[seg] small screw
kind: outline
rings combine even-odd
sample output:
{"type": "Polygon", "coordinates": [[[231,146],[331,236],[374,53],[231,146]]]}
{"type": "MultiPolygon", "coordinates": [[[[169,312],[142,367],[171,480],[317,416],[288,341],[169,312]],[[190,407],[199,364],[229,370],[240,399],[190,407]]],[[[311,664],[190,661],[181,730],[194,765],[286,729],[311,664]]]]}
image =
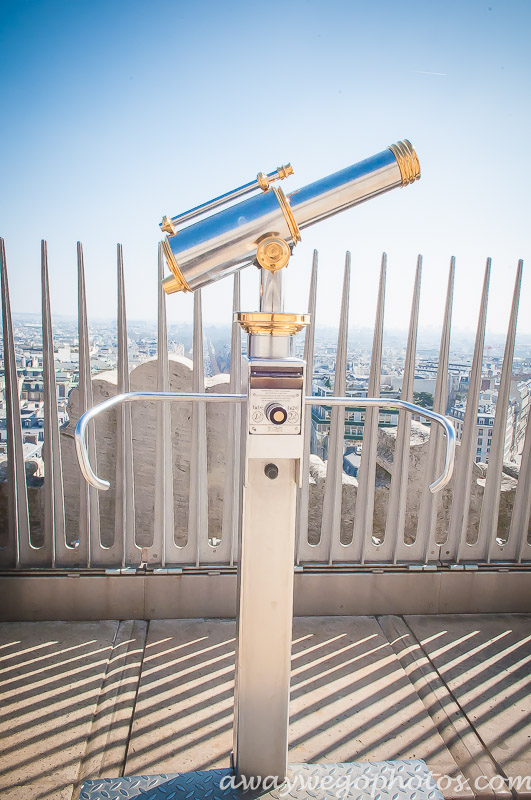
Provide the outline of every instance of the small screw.
{"type": "Polygon", "coordinates": [[[265,474],[268,478],[272,480],[277,478],[278,476],[278,468],[276,464],[270,463],[265,466],[264,470],[265,474]]]}

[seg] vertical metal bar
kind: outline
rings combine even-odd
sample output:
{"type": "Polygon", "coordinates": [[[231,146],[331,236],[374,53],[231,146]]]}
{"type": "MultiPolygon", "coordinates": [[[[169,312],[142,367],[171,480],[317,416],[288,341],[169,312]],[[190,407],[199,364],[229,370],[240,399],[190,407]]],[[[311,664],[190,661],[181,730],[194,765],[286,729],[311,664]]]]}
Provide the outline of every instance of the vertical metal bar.
{"type": "MultiPolygon", "coordinates": [[[[331,411],[331,418],[325,491],[323,505],[321,532],[321,542],[328,550],[328,560],[330,564],[337,560],[341,561],[343,556],[340,538],[341,530],[342,481],[345,408],[334,406],[331,411]]],[[[348,251],[346,255],[340,320],[339,327],[334,387],[334,395],[339,396],[346,396],[346,373],[351,260],[351,255],[348,251]]]]}
{"type": "MultiPolygon", "coordinates": [[[[301,467],[302,477],[302,484],[297,493],[297,519],[295,552],[297,565],[303,560],[312,560],[312,547],[308,542],[309,496],[309,461],[311,445],[312,413],[312,407],[306,404],[303,409],[304,421],[304,447],[301,467]]],[[[308,308],[310,316],[310,324],[305,331],[304,358],[306,365],[304,396],[309,396],[313,394],[313,374],[316,313],[317,282],[318,272],[318,251],[314,249],[313,256],[308,308]]]]}
{"type": "MultiPolygon", "coordinates": [[[[364,563],[368,554],[371,560],[378,557],[378,547],[373,544],[373,527],[379,414],[378,409],[366,408],[360,467],[358,473],[358,485],[353,532],[353,559],[364,563]]],[[[382,256],[372,349],[368,393],[368,397],[376,397],[380,395],[382,363],[387,255],[384,251],[382,256]]]]}
{"type": "Polygon", "coordinates": [[[519,563],[531,560],[531,545],[528,538],[528,534],[531,516],[531,417],[528,415],[524,445],[520,467],[518,482],[511,520],[508,543],[517,542],[517,557],[519,563]]]}
{"type": "MultiPolygon", "coordinates": [[[[410,557],[407,546],[404,541],[410,450],[411,426],[411,413],[400,411],[398,423],[393,464],[393,469],[386,523],[384,547],[387,550],[387,543],[392,544],[393,564],[400,560],[408,561],[410,557]]],[[[414,392],[415,364],[422,266],[422,255],[418,255],[417,264],[407,345],[401,394],[401,399],[408,402],[413,402],[414,392]]]]}
{"type": "Polygon", "coordinates": [[[45,548],[47,561],[50,566],[55,566],[56,554],[56,542],[60,541],[64,549],[66,543],[64,497],[60,435],[58,416],[57,393],[50,300],[48,267],[47,244],[43,239],[41,246],[42,321],[43,347],[44,420],[44,433],[43,456],[45,475],[44,485],[45,529],[45,548]]]}
{"type": "Polygon", "coordinates": [[[497,540],[497,534],[503,461],[507,421],[507,415],[511,383],[517,322],[523,267],[523,261],[519,260],[517,270],[509,324],[504,352],[504,356],[496,406],[491,447],[480,519],[478,539],[471,557],[478,555],[489,562],[493,559],[515,560],[517,551],[516,539],[500,545],[497,540]]]}
{"type": "Polygon", "coordinates": [[[454,494],[450,517],[448,538],[444,548],[444,561],[459,561],[468,556],[468,545],[466,541],[470,500],[472,471],[475,457],[478,403],[481,383],[482,366],[491,264],[491,258],[487,258],[473,359],[469,380],[469,388],[463,425],[461,444],[457,451],[454,484],[454,494]]]}
{"type": "MultiPolygon", "coordinates": [[[[175,556],[174,527],[173,484],[171,404],[165,402],[157,405],[156,460],[153,557],[158,555],[161,565],[165,566],[169,557],[172,561],[175,556]]],[[[158,327],[157,350],[157,392],[170,392],[170,383],[168,349],[166,305],[166,294],[163,289],[162,282],[164,275],[164,259],[161,243],[158,247],[158,327]]]]}
{"type": "MultiPolygon", "coordinates": [[[[79,537],[74,548],[68,547],[61,556],[61,561],[66,564],[91,565],[92,554],[99,552],[101,545],[100,534],[99,501],[97,490],[87,484],[80,472],[80,494],[79,537]]],[[[78,274],[78,327],[79,349],[79,412],[80,416],[93,405],[93,397],[90,364],[90,353],[86,299],[84,261],[82,244],[78,241],[77,246],[78,274]]],[[[94,424],[90,424],[87,433],[87,440],[90,460],[96,469],[96,445],[94,424]]]]}
{"type": "MultiPolygon", "coordinates": [[[[197,404],[191,404],[190,410],[191,424],[190,458],[189,469],[187,542],[179,546],[175,540],[175,517],[174,472],[173,427],[172,417],[177,410],[171,403],[161,403],[159,409],[166,409],[166,414],[157,418],[158,422],[156,448],[158,471],[156,475],[156,503],[164,495],[164,550],[162,562],[164,566],[198,564],[198,516],[201,512],[201,504],[198,499],[203,496],[198,487],[198,473],[199,461],[197,449],[199,423],[194,408],[197,404]],[[165,464],[162,469],[161,459],[165,464]]],[[[159,307],[158,348],[159,355],[158,378],[161,386],[167,386],[171,391],[171,378],[169,366],[166,313],[166,296],[162,286],[162,280],[164,276],[164,260],[162,250],[159,249],[159,307]],[[160,364],[161,353],[164,358],[160,364]]],[[[194,319],[192,392],[197,385],[204,387],[203,352],[200,292],[195,292],[194,297],[194,319]],[[201,361],[198,368],[197,357],[201,361]]],[[[157,530],[162,524],[162,514],[157,517],[157,530]]],[[[181,468],[177,460],[176,467],[177,471],[181,468]]],[[[182,451],[177,451],[178,460],[182,451]]],[[[204,410],[206,404],[200,404],[204,410]]],[[[206,466],[206,455],[204,461],[206,466]]]]}
{"type": "MultiPolygon", "coordinates": [[[[114,543],[121,542],[123,565],[136,565],[140,562],[141,550],[135,544],[135,514],[132,421],[130,404],[121,404],[117,409],[116,472],[115,526],[114,543]]],[[[130,391],[128,352],[128,342],[122,244],[117,244],[117,291],[118,295],[117,312],[117,336],[118,348],[117,371],[117,390],[118,394],[130,391]]]]}
{"type": "MultiPolygon", "coordinates": [[[[211,549],[208,538],[208,489],[206,412],[206,404],[201,402],[192,405],[192,426],[190,472],[190,489],[188,535],[188,544],[195,543],[197,567],[205,560],[208,564],[211,549]]],[[[193,353],[193,369],[192,392],[197,393],[205,391],[203,346],[201,290],[194,292],[193,353]]]]}
{"type": "MultiPolygon", "coordinates": [[[[238,559],[239,530],[241,502],[241,426],[242,420],[241,409],[234,405],[228,405],[228,414],[227,460],[224,487],[222,529],[222,543],[223,557],[228,548],[229,562],[232,566],[238,559]]],[[[241,328],[239,323],[232,321],[230,379],[230,393],[237,393],[241,391],[242,378],[241,373],[241,328]]],[[[240,310],[240,273],[236,272],[234,276],[233,293],[233,313],[240,310]]]]}
{"type": "Polygon", "coordinates": [[[4,359],[5,381],[7,442],[8,498],[8,535],[6,547],[0,550],[1,563],[7,566],[23,566],[32,558],[24,456],[21,423],[18,378],[17,374],[7,270],[4,240],[0,238],[0,260],[2,303],[4,359]]]}
{"type": "MultiPolygon", "coordinates": [[[[414,549],[419,552],[422,563],[438,560],[440,545],[436,545],[436,535],[437,515],[440,502],[440,493],[434,494],[429,491],[429,484],[442,470],[445,443],[443,433],[439,425],[431,425],[430,433],[417,526],[417,535],[414,549]]],[[[451,256],[444,316],[441,336],[438,367],[434,397],[433,410],[443,416],[446,412],[448,393],[448,377],[451,325],[455,272],[455,257],[451,256]]]]}

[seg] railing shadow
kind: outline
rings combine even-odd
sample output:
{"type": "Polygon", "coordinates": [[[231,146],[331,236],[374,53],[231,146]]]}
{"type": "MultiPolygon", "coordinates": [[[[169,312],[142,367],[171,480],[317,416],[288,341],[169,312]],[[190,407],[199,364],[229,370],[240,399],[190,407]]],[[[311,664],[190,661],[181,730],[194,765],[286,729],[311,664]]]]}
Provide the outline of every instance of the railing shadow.
{"type": "MultiPolygon", "coordinates": [[[[35,798],[55,798],[89,778],[228,768],[232,745],[235,639],[235,622],[219,620],[153,620],[143,653],[141,675],[125,660],[130,643],[116,641],[119,623],[32,623],[3,625],[0,647],[0,733],[3,756],[0,772],[0,791],[17,786],[27,788],[35,798]]],[[[295,619],[291,686],[290,761],[305,763],[420,758],[452,775],[471,766],[464,759],[456,765],[436,729],[412,682],[416,674],[408,678],[384,633],[373,618],[303,618],[295,619]]],[[[470,724],[505,773],[511,774],[531,757],[528,735],[531,647],[528,617],[516,615],[486,615],[479,617],[418,617],[406,619],[418,640],[470,724]]]]}

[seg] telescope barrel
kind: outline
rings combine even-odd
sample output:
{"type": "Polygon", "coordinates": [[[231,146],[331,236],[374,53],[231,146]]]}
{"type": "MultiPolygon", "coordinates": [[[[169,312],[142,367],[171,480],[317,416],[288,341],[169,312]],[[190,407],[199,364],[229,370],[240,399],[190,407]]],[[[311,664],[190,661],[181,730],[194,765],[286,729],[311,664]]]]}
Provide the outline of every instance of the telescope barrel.
{"type": "MultiPolygon", "coordinates": [[[[404,140],[371,157],[293,192],[286,196],[280,188],[272,187],[241,202],[223,209],[165,237],[162,243],[166,259],[172,274],[162,282],[166,292],[194,291],[255,262],[258,244],[266,237],[279,237],[292,247],[300,240],[300,231],[311,225],[378,195],[400,186],[405,186],[420,178],[420,168],[417,156],[409,141],[404,140]]],[[[173,218],[172,223],[190,218],[187,213],[173,218]]],[[[212,207],[210,202],[194,211],[212,207]]]]}
{"type": "Polygon", "coordinates": [[[288,195],[290,205],[300,230],[394,188],[409,184],[420,177],[420,167],[414,150],[409,143],[394,145],[380,153],[306,186],[288,195]],[[403,144],[403,149],[397,150],[403,144]]]}

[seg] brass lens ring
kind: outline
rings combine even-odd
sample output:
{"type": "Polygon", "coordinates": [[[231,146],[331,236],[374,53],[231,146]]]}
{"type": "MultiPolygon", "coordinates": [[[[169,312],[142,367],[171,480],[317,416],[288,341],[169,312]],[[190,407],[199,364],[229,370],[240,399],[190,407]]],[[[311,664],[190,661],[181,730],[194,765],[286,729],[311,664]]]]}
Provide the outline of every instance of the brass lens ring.
{"type": "Polygon", "coordinates": [[[403,186],[410,184],[419,179],[421,175],[419,160],[415,151],[409,140],[405,139],[389,146],[389,148],[395,157],[400,170],[403,186]]]}
{"type": "Polygon", "coordinates": [[[184,291],[191,292],[192,290],[185,279],[179,267],[169,244],[168,237],[164,237],[162,241],[162,245],[165,257],[169,268],[172,273],[172,276],[170,276],[163,281],[163,287],[165,292],[169,294],[179,291],[184,291]]]}

